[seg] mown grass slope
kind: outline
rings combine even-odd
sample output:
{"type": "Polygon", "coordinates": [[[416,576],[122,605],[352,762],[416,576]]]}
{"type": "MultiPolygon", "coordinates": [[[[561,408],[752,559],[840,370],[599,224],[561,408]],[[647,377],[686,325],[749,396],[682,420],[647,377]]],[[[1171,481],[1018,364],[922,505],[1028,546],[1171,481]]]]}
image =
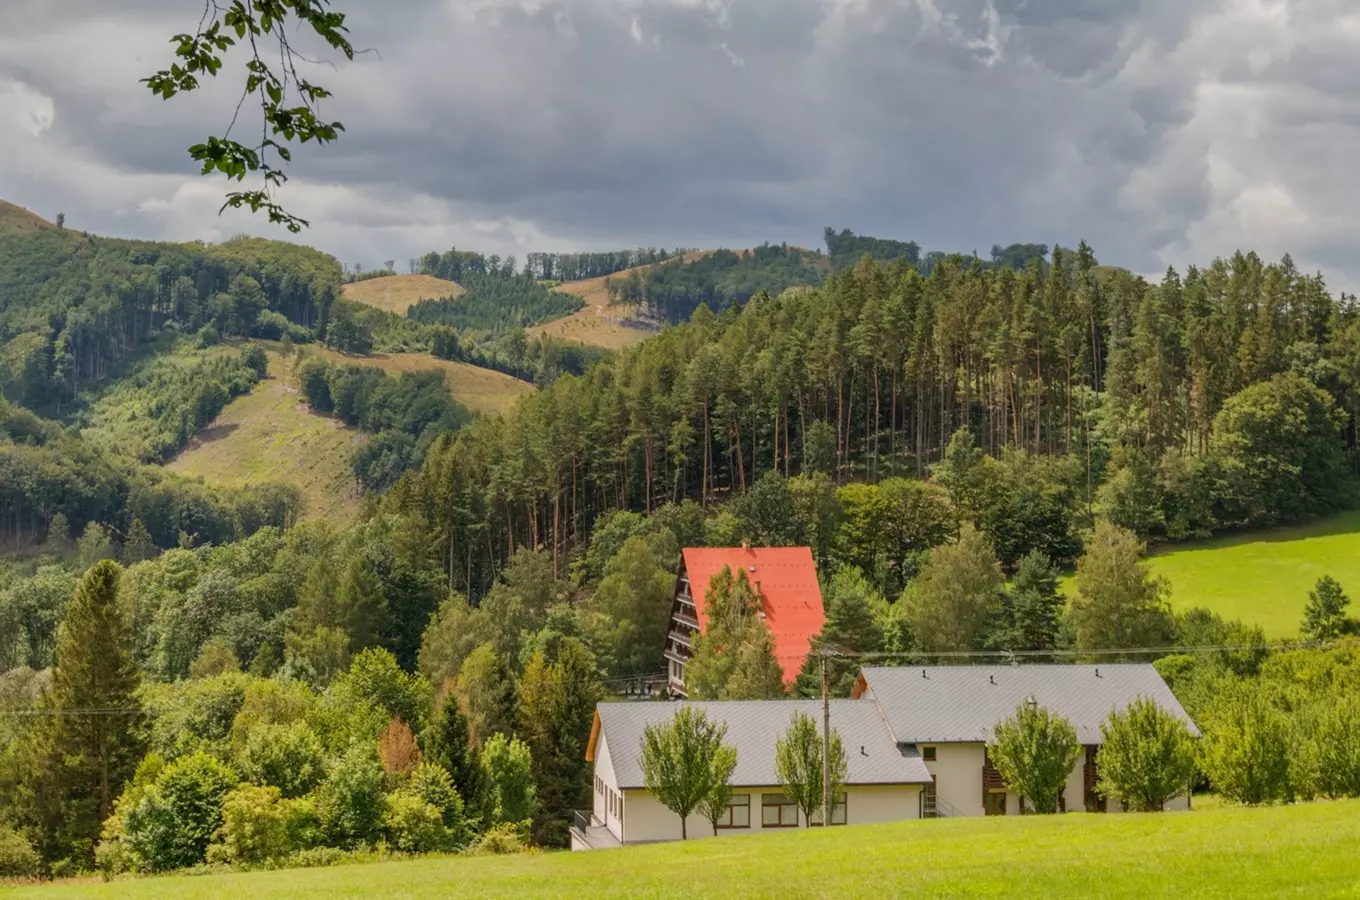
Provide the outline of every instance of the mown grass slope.
{"type": "Polygon", "coordinates": [[[457,283],[427,275],[398,275],[367,279],[342,286],[342,294],[346,299],[368,305],[404,316],[410,307],[421,300],[430,300],[461,296],[466,290],[457,283]]]}
{"type": "MultiPolygon", "coordinates": [[[[623,324],[624,312],[621,308],[610,306],[607,282],[611,280],[619,281],[627,278],[633,273],[643,274],[653,266],[647,265],[618,272],[608,276],[564,283],[553,289],[558,292],[579,297],[588,305],[572,315],[528,329],[529,337],[541,334],[609,349],[621,349],[637,343],[656,333],[652,330],[623,324]]],[[[696,251],[681,258],[687,262],[701,257],[708,251],[696,251]]]]}
{"type": "Polygon", "coordinates": [[[315,869],[22,887],[8,893],[15,898],[105,898],[127,900],[173,897],[182,900],[397,898],[564,898],[772,898],[1005,897],[1082,898],[1348,896],[1360,895],[1360,801],[1256,809],[1226,808],[1203,812],[1107,816],[1083,814],[916,822],[723,838],[604,851],[516,857],[449,858],[315,869]]]}
{"type": "Polygon", "coordinates": [[[1352,598],[1360,599],[1360,511],[1354,511],[1298,525],[1216,538],[1170,547],[1149,557],[1151,568],[1170,582],[1172,607],[1179,611],[1200,605],[1228,618],[1261,625],[1269,638],[1297,637],[1309,593],[1319,578],[1327,574],[1337,579],[1352,598]]]}
{"type": "Polygon", "coordinates": [[[350,453],[366,439],[364,435],[328,417],[312,413],[300,396],[292,379],[291,360],[270,352],[270,377],[260,382],[251,392],[235,399],[166,466],[169,470],[224,487],[238,487],[270,480],[297,487],[305,500],[304,518],[324,518],[342,527],[356,518],[362,494],[350,466],[350,453]]]}
{"type": "Polygon", "coordinates": [[[304,352],[332,362],[376,367],[394,373],[436,370],[443,373],[451,394],[456,401],[476,413],[500,413],[506,411],[521,395],[534,391],[532,385],[504,373],[466,363],[444,360],[420,353],[377,353],[366,356],[354,356],[340,353],[320,345],[306,345],[304,352]]]}
{"type": "Polygon", "coordinates": [[[25,208],[0,199],[0,234],[27,232],[43,230],[56,230],[56,225],[25,208]]]}

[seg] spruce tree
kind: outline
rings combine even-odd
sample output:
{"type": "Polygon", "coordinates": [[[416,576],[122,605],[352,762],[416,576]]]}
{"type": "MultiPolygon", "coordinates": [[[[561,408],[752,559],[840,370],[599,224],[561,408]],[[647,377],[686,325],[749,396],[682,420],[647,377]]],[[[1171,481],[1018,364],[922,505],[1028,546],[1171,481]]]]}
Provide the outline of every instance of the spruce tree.
{"type": "Polygon", "coordinates": [[[478,814],[477,804],[482,794],[482,773],[479,750],[472,742],[467,716],[456,693],[448,690],[431,723],[422,734],[421,748],[427,762],[438,765],[448,772],[459,795],[463,800],[468,817],[478,814]]]}
{"type": "Polygon", "coordinates": [[[91,859],[93,845],[123,786],[135,771],[143,749],[140,727],[139,675],[133,661],[128,630],[118,608],[118,589],[122,568],[109,559],[95,563],[82,579],[62,625],[50,698],[54,711],[45,802],[51,806],[46,841],[49,858],[75,857],[91,859]]]}

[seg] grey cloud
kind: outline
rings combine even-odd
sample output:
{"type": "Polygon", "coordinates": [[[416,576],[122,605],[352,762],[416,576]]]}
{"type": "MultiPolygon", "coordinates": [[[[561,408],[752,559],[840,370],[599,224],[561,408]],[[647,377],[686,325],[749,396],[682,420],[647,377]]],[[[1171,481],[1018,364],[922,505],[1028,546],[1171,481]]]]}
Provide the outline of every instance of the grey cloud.
{"type": "MultiPolygon", "coordinates": [[[[562,249],[634,243],[705,245],[773,240],[817,244],[824,223],[917,240],[926,246],[985,251],[993,242],[1091,240],[1102,258],[1150,273],[1244,246],[1275,256],[1291,247],[1301,264],[1336,266],[1334,283],[1360,280],[1360,268],[1330,234],[1356,225],[1337,188],[1360,187],[1349,169],[1357,148],[1356,31],[1333,27],[1351,8],[1340,0],[1298,0],[1281,22],[1259,9],[1195,0],[407,0],[379,5],[347,2],[356,44],[376,51],[316,77],[338,94],[324,111],[349,127],[339,144],[303,150],[284,199],[312,207],[316,228],[307,238],[347,259],[405,258],[450,243],[521,254],[537,241],[562,249]]],[[[188,143],[221,130],[235,102],[232,84],[215,85],[200,99],[159,103],[135,81],[170,58],[166,37],[192,26],[182,0],[129,2],[10,0],[0,11],[0,76],[51,97],[56,115],[45,136],[0,146],[0,195],[39,206],[84,204],[80,217],[112,230],[178,238],[266,227],[249,219],[215,220],[215,204],[183,152],[188,143]],[[62,182],[52,158],[76,161],[78,189],[62,182]]]]}

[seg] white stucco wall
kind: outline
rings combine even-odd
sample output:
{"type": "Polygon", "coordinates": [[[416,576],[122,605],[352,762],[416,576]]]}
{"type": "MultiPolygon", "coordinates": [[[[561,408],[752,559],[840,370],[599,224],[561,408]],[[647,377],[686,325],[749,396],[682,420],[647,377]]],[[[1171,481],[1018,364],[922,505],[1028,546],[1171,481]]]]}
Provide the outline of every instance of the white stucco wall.
{"type": "MultiPolygon", "coordinates": [[[[941,816],[985,816],[982,794],[982,771],[985,761],[985,743],[953,743],[952,744],[918,745],[918,751],[924,746],[935,746],[937,760],[924,762],[928,769],[936,778],[938,803],[941,816]]],[[[1085,812],[1084,770],[1085,754],[1084,748],[1067,779],[1063,794],[1068,813],[1085,812]]],[[[1190,808],[1190,800],[1186,795],[1170,800],[1165,807],[1169,811],[1182,811],[1190,808]]],[[[1017,815],[1021,813],[1019,795],[1007,793],[1006,815],[1017,815]]],[[[1113,800],[1107,803],[1107,813],[1124,812],[1121,802],[1113,800]]]]}
{"type": "Polygon", "coordinates": [[[936,780],[937,802],[940,815],[945,817],[964,816],[980,816],[984,814],[982,794],[982,772],[985,761],[985,743],[949,743],[945,744],[918,744],[918,751],[927,746],[935,746],[936,759],[924,763],[936,780]]]}
{"type": "MultiPolygon", "coordinates": [[[[896,821],[920,818],[920,785],[866,785],[847,787],[846,792],[847,825],[896,821]]],[[[623,843],[636,843],[679,840],[681,836],[680,818],[644,790],[625,790],[623,843]]],[[[779,786],[737,787],[733,793],[750,795],[750,827],[718,830],[720,836],[757,833],[763,830],[782,831],[788,828],[762,828],[761,795],[783,793],[779,786]]],[[[713,837],[712,825],[702,815],[695,813],[686,819],[688,839],[713,837]]]]}
{"type": "MultiPolygon", "coordinates": [[[[600,733],[597,743],[594,768],[594,773],[601,781],[603,788],[614,790],[622,799],[624,792],[618,790],[617,780],[604,734],[600,733]]],[[[595,783],[592,779],[593,801],[592,810],[597,820],[605,824],[614,835],[622,841],[622,824],[616,813],[610,814],[606,791],[595,788],[595,783]]],[[[625,807],[623,818],[627,818],[627,811],[625,807]]]]}

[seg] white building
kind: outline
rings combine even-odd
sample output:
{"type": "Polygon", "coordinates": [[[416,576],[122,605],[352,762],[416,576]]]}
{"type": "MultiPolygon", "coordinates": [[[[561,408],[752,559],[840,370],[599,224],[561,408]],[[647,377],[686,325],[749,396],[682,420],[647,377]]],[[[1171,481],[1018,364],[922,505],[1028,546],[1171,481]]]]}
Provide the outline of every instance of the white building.
{"type": "MultiPolygon", "coordinates": [[[[1008,791],[986,756],[992,729],[1030,699],[1071,721],[1084,750],[1070,776],[1061,801],[1063,811],[1106,811],[1107,803],[1094,791],[1098,778],[1095,763],[1102,721],[1142,695],[1196,728],[1152,665],[1040,665],[879,668],[862,669],[852,699],[831,701],[831,726],[840,735],[847,757],[847,786],[833,814],[833,825],[941,817],[1019,814],[1024,811],[1024,799],[1008,791]]],[[[586,755],[594,763],[592,811],[579,813],[572,831],[573,850],[681,839],[681,821],[646,791],[640,761],[644,726],[671,721],[680,704],[671,702],[613,702],[598,705],[586,755]]],[[[807,826],[783,794],[775,768],[775,746],[797,711],[822,721],[819,700],[694,702],[712,719],[728,724],[726,741],[737,749],[733,799],[718,834],[737,834],[807,826]]],[[[711,824],[697,812],[684,823],[689,839],[714,835],[711,824]]],[[[1188,808],[1188,796],[1168,804],[1169,809],[1188,808]]]]}
{"type": "MultiPolygon", "coordinates": [[[[1024,798],[1008,792],[987,756],[986,746],[995,725],[1011,717],[1020,704],[1031,700],[1071,722],[1083,750],[1060,801],[1063,811],[1107,811],[1107,801],[1097,793],[1096,751],[1102,742],[1101,725],[1113,711],[1121,711],[1137,697],[1146,697],[1184,721],[1196,736],[1199,731],[1155,669],[1147,664],[1103,665],[961,666],[913,668],[865,668],[861,672],[852,696],[875,703],[899,747],[914,749],[931,772],[934,784],[925,790],[926,816],[1018,815],[1024,811],[1024,798]]],[[[1168,809],[1188,809],[1188,795],[1168,803],[1168,809]]]]}
{"type": "MultiPolygon", "coordinates": [[[[598,704],[586,757],[594,762],[593,807],[589,819],[581,813],[572,832],[573,850],[681,839],[680,817],[665,807],[646,790],[640,759],[644,726],[669,722],[682,704],[671,702],[618,702],[598,704]]],[[[897,748],[874,704],[840,698],[831,702],[831,726],[840,736],[847,758],[847,784],[840,802],[833,809],[832,824],[880,822],[916,818],[921,814],[921,792],[932,776],[913,750],[897,748]]],[[[794,714],[799,711],[821,721],[821,701],[773,701],[694,702],[709,718],[728,725],[725,741],[737,749],[737,764],[731,782],[735,790],[725,819],[717,833],[732,834],[808,826],[780,788],[775,765],[775,745],[788,729],[794,714]]],[[[685,832],[690,839],[712,836],[715,829],[698,811],[686,819],[685,832]]]]}

